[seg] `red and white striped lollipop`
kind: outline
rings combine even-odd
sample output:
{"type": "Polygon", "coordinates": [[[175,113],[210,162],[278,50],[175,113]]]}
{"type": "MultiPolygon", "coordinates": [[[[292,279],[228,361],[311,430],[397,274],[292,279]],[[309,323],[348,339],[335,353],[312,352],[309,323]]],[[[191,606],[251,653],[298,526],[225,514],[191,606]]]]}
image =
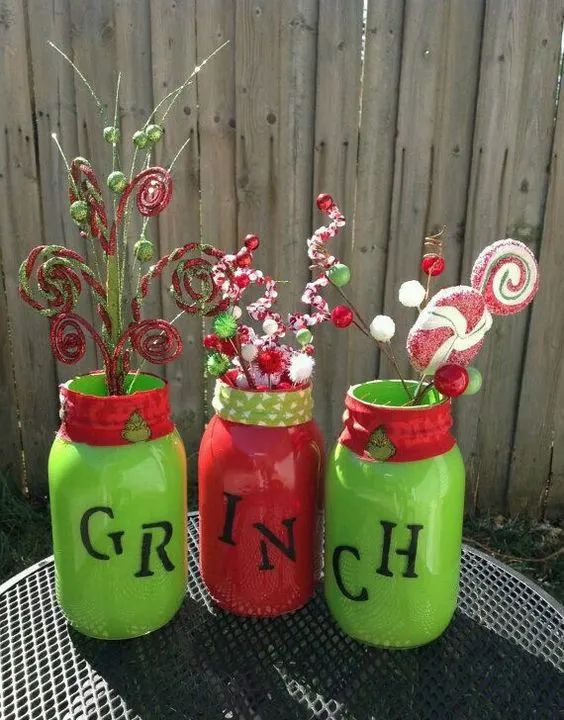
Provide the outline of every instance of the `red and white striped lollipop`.
{"type": "Polygon", "coordinates": [[[478,257],[473,267],[471,275],[471,286],[483,295],[486,305],[490,312],[496,315],[506,315],[518,312],[528,305],[533,299],[539,287],[539,275],[537,262],[531,250],[522,242],[512,239],[506,239],[495,242],[484,249],[478,257]]]}
{"type": "Polygon", "coordinates": [[[469,364],[482,347],[485,334],[491,328],[492,320],[482,295],[472,287],[464,286],[456,286],[439,291],[421,313],[408,334],[407,349],[412,367],[425,374],[433,374],[438,367],[447,362],[465,366],[469,364]]]}

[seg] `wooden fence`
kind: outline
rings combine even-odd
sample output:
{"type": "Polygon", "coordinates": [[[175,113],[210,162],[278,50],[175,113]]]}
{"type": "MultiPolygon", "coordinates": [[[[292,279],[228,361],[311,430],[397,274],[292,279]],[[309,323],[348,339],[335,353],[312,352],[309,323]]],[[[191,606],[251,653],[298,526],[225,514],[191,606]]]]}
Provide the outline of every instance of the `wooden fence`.
{"type": "MultiPolygon", "coordinates": [[[[80,249],[81,241],[67,216],[64,169],[50,136],[56,130],[68,154],[89,156],[102,176],[108,155],[96,109],[82,83],[45,41],[51,40],[67,51],[88,76],[100,97],[112,107],[117,68],[123,72],[120,114],[125,139],[144,121],[153,105],[226,38],[231,43],[207,65],[170,117],[161,151],[165,163],[188,136],[192,141],[176,165],[175,199],[153,237],[161,252],[199,237],[231,250],[248,231],[261,236],[260,266],[291,282],[283,288],[282,310],[295,309],[308,274],[304,240],[321,220],[312,201],[319,191],[331,192],[347,216],[348,224],[334,249],[352,268],[354,299],[369,317],[383,309],[396,318],[400,337],[415,318],[395,301],[399,282],[417,277],[422,237],[446,223],[449,229],[443,285],[468,280],[472,261],[485,244],[508,235],[526,242],[540,257],[543,284],[532,311],[496,322],[477,363],[486,376],[482,393],[457,403],[457,433],[468,467],[468,508],[556,516],[564,510],[564,176],[564,104],[557,106],[564,0],[311,0],[4,0],[0,10],[0,116],[4,134],[0,147],[0,426],[3,432],[0,466],[25,479],[32,494],[46,493],[46,456],[58,423],[56,383],[69,377],[69,369],[56,366],[50,355],[46,322],[17,299],[17,268],[33,244],[57,243],[80,249]]],[[[389,372],[371,345],[361,335],[325,327],[318,333],[316,414],[330,442],[336,437],[347,384],[389,372]]],[[[187,347],[183,358],[167,368],[178,424],[190,450],[195,451],[206,417],[206,386],[201,373],[201,325],[196,321],[182,321],[187,347]]],[[[152,299],[151,311],[172,318],[174,309],[166,292],[152,299]]],[[[78,371],[96,361],[90,351],[78,371]]]]}

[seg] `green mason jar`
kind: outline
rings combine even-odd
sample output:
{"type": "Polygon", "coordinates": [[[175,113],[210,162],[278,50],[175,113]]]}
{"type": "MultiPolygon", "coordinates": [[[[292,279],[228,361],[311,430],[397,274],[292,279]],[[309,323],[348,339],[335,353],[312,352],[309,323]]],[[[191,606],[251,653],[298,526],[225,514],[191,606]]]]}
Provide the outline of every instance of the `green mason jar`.
{"type": "Polygon", "coordinates": [[[427,393],[425,406],[406,407],[407,396],[400,382],[383,380],[364,383],[351,387],[347,395],[343,431],[329,460],[326,481],[325,594],[331,613],[343,630],[354,638],[372,645],[391,648],[411,648],[433,641],[446,629],[456,608],[459,580],[465,473],[461,454],[450,431],[452,423],[450,401],[433,391],[427,393]]]}
{"type": "Polygon", "coordinates": [[[104,375],[98,373],[75,378],[60,387],[62,425],[53,444],[49,459],[49,484],[57,599],[70,624],[84,635],[107,639],[123,639],[143,635],[167,623],[180,607],[184,597],[187,577],[186,514],[186,459],[183,444],[172,423],[166,382],[152,375],[140,374],[135,380],[135,393],[122,396],[106,396],[104,375]]]}

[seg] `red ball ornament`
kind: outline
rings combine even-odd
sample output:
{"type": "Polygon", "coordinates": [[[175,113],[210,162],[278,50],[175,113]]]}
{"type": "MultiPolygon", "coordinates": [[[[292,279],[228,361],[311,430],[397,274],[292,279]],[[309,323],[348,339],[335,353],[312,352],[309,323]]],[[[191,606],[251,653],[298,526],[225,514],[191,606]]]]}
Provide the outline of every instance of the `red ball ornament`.
{"type": "Polygon", "coordinates": [[[424,256],[421,262],[421,268],[424,273],[431,276],[438,276],[445,270],[445,262],[443,257],[432,253],[424,256]]]}
{"type": "Polygon", "coordinates": [[[220,341],[216,334],[209,334],[204,337],[203,342],[204,347],[208,349],[218,349],[220,341]]]}
{"type": "Polygon", "coordinates": [[[248,268],[251,264],[252,258],[250,253],[245,247],[237,252],[236,257],[236,262],[239,268],[248,268]]]}
{"type": "Polygon", "coordinates": [[[272,349],[260,351],[256,359],[256,362],[261,372],[266,375],[271,375],[281,373],[285,368],[283,355],[281,351],[273,347],[272,349]]]}
{"type": "Polygon", "coordinates": [[[252,234],[250,234],[245,237],[244,243],[246,248],[251,252],[255,250],[259,247],[260,243],[259,236],[252,234]]]}
{"type": "Polygon", "coordinates": [[[236,355],[236,349],[233,344],[229,339],[223,339],[219,341],[219,352],[224,354],[231,359],[236,355]]]}
{"type": "Polygon", "coordinates": [[[250,281],[249,277],[246,275],[239,275],[234,278],[235,283],[239,288],[244,289],[249,285],[250,281]]]}
{"type": "Polygon", "coordinates": [[[462,366],[452,363],[448,363],[439,367],[436,371],[434,377],[434,382],[435,386],[440,393],[448,397],[456,397],[464,393],[468,385],[469,377],[467,370],[462,366]]]}
{"type": "Polygon", "coordinates": [[[325,212],[329,211],[334,204],[332,196],[326,193],[318,195],[316,202],[317,206],[321,212],[325,212]]]}
{"type": "Polygon", "coordinates": [[[353,314],[352,310],[348,307],[343,305],[335,306],[331,312],[331,320],[336,327],[341,328],[346,328],[352,323],[353,319],[353,314]]]}

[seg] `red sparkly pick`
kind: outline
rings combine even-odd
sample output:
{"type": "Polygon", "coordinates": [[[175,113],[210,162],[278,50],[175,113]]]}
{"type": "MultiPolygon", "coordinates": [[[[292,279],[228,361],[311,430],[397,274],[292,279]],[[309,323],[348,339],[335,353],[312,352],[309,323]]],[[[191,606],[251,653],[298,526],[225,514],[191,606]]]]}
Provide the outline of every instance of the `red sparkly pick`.
{"type": "Polygon", "coordinates": [[[284,363],[284,359],[281,351],[273,347],[272,349],[264,350],[259,353],[256,360],[258,366],[261,372],[266,375],[270,375],[277,374],[283,371],[285,367],[284,363]]]}
{"type": "Polygon", "coordinates": [[[335,306],[331,312],[331,320],[337,328],[346,328],[352,323],[353,319],[353,313],[350,308],[344,305],[335,306]]]}

